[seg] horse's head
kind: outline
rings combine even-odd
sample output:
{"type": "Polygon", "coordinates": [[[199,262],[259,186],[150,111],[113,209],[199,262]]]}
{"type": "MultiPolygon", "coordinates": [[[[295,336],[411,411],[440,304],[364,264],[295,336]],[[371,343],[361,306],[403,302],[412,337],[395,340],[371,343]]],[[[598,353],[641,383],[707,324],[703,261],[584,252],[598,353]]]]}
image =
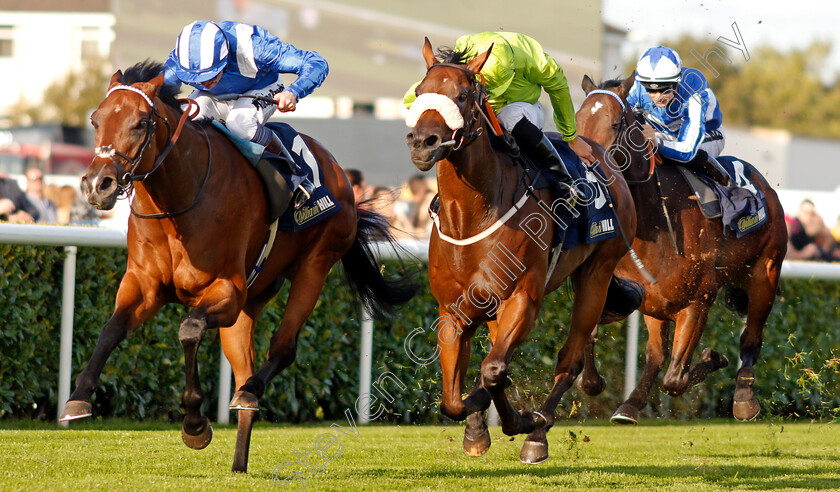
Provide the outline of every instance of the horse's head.
{"type": "Polygon", "coordinates": [[[607,148],[613,145],[619,137],[620,133],[627,128],[634,114],[627,108],[626,98],[634,82],[633,75],[622,81],[612,80],[602,83],[600,87],[596,86],[589,76],[585,75],[582,82],[582,87],[587,96],[576,114],[576,123],[579,133],[588,137],[607,148]]]}
{"type": "MultiPolygon", "coordinates": [[[[136,179],[151,170],[162,139],[156,137],[158,126],[164,126],[163,135],[170,124],[159,111],[155,102],[163,85],[162,65],[153,63],[141,63],[127,70],[125,75],[119,70],[111,78],[109,89],[103,101],[91,116],[91,122],[95,130],[95,150],[96,156],[81,179],[81,190],[86,199],[97,208],[105,210],[113,208],[119,195],[136,179]]],[[[174,98],[169,90],[166,95],[174,98]]]]}
{"type": "Polygon", "coordinates": [[[462,63],[465,54],[453,51],[443,62],[439,62],[434,55],[430,41],[426,37],[423,49],[423,55],[426,61],[427,73],[416,89],[417,98],[411,106],[406,122],[412,129],[406,137],[412,161],[419,170],[426,171],[432,168],[436,162],[447,157],[450,151],[459,146],[475,126],[481,126],[479,105],[481,101],[481,91],[475,75],[481,70],[493,47],[466,63],[462,63]]]}

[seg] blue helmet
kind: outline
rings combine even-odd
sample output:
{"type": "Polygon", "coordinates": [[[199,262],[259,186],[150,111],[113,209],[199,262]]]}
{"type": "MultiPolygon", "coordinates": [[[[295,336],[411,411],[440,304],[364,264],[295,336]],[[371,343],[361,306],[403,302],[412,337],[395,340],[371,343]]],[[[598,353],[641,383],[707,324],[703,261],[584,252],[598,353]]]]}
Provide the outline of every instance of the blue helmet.
{"type": "Polygon", "coordinates": [[[187,84],[205,82],[213,78],[221,72],[228,63],[229,43],[224,34],[217,24],[209,21],[196,21],[184,27],[178,38],[174,52],[177,63],[176,73],[179,79],[187,84]]]}
{"type": "Polygon", "coordinates": [[[659,89],[665,86],[676,84],[681,81],[682,65],[681,58],[677,52],[670,48],[662,46],[658,46],[649,49],[642,55],[637,64],[635,79],[640,82],[646,87],[652,89],[659,89]]]}

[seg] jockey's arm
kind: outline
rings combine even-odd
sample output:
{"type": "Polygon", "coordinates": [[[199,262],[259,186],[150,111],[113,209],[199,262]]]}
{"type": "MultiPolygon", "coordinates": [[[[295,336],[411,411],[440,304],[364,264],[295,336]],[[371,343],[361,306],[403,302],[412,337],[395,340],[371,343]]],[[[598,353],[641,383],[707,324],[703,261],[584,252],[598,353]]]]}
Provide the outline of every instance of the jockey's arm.
{"type": "Polygon", "coordinates": [[[661,156],[680,162],[687,162],[693,159],[705,135],[705,124],[707,103],[700,94],[694,94],[684,103],[686,115],[676,139],[672,140],[664,139],[659,139],[661,156]]]}
{"type": "Polygon", "coordinates": [[[539,84],[547,93],[552,105],[555,124],[564,141],[569,142],[577,137],[577,132],[575,120],[575,112],[566,78],[561,68],[550,55],[544,53],[535,59],[536,68],[525,75],[533,77],[533,82],[539,84]]]}

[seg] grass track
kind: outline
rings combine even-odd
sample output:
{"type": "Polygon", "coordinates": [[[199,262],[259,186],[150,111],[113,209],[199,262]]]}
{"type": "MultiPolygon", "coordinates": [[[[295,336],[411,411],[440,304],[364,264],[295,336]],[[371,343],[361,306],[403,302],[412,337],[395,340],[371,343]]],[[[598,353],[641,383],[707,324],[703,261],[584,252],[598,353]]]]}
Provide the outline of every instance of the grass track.
{"type": "Polygon", "coordinates": [[[355,439],[327,426],[287,426],[256,424],[253,435],[248,475],[230,473],[235,427],[217,427],[211,446],[198,452],[183,446],[177,425],[110,422],[88,423],[64,431],[25,422],[1,424],[0,443],[4,456],[0,463],[0,490],[298,490],[304,482],[296,479],[279,488],[272,479],[275,467],[288,459],[289,465],[275,476],[279,479],[295,473],[308,476],[305,490],[456,490],[555,490],[559,489],[628,490],[790,490],[840,489],[840,425],[831,423],[760,422],[743,424],[717,421],[666,424],[652,421],[633,427],[618,427],[605,424],[559,422],[549,435],[551,459],[539,466],[522,465],[517,459],[523,436],[510,440],[498,428],[490,429],[494,444],[483,458],[469,458],[461,452],[462,426],[361,426],[355,439]],[[327,451],[338,456],[326,462],[313,452],[307,457],[312,468],[322,468],[319,476],[296,462],[295,452],[301,455],[314,448],[317,437],[329,432],[338,438],[327,451]]]}

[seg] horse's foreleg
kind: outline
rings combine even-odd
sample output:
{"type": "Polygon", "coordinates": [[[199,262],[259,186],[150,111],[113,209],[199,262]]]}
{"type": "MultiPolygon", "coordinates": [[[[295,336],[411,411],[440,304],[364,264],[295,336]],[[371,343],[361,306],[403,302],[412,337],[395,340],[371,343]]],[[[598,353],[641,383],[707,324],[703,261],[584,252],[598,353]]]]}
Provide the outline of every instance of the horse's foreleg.
{"type": "Polygon", "coordinates": [[[481,364],[481,377],[482,385],[490,395],[499,414],[503,432],[508,435],[528,433],[546,422],[538,413],[525,412],[521,414],[513,408],[506,396],[505,389],[508,379],[508,364],[511,360],[514,350],[527,338],[536,316],[536,304],[526,291],[526,288],[507,299],[497,313],[499,328],[494,345],[481,364]]]}
{"type": "MultiPolygon", "coordinates": [[[[256,315],[250,313],[249,306],[241,312],[234,326],[220,328],[221,343],[226,357],[230,363],[235,377],[235,387],[239,389],[254,373],[254,362],[255,356],[253,340],[253,331],[256,315]]],[[[247,470],[251,431],[254,418],[259,406],[257,397],[249,398],[241,392],[237,391],[230,403],[229,409],[238,410],[238,423],[237,434],[232,471],[237,472],[246,472],[247,470]]],[[[259,312],[262,307],[261,303],[255,312],[259,312]]]]}
{"type": "Polygon", "coordinates": [[[441,412],[452,420],[463,421],[471,414],[485,411],[490,406],[490,395],[481,386],[477,386],[466,399],[462,399],[465,378],[469,363],[471,348],[471,340],[474,333],[475,327],[471,326],[464,326],[456,314],[441,311],[439,318],[436,322],[437,342],[440,353],[439,357],[441,366],[442,391],[441,412]]]}
{"type": "Polygon", "coordinates": [[[92,406],[89,400],[95,389],[102,371],[108,358],[122,340],[144,322],[155,315],[163,303],[152,293],[145,296],[141,293],[137,279],[132,273],[127,273],[121,282],[117,295],[115,312],[103,327],[92,355],[88,363],[76,379],[76,386],[69,398],[61,415],[61,421],[68,421],[83,418],[92,415],[92,406]]]}
{"type": "Polygon", "coordinates": [[[691,387],[703,381],[709,373],[728,365],[728,361],[725,356],[709,348],[704,351],[699,362],[695,365],[691,365],[693,353],[699,343],[706,325],[710,307],[715,298],[715,292],[708,293],[703,300],[694,302],[679,313],[676,320],[671,361],[663,379],[663,387],[670,396],[679,396],[691,387]]]}
{"type": "Polygon", "coordinates": [[[545,421],[545,426],[533,430],[527,437],[520,453],[520,461],[530,464],[540,463],[548,459],[548,449],[547,432],[554,425],[556,408],[565,392],[571,387],[583,368],[586,347],[596,332],[598,323],[606,300],[607,290],[614,266],[614,262],[598,261],[594,258],[589,260],[574,273],[575,295],[568,338],[558,353],[554,384],[540,411],[545,421]]]}
{"type": "Polygon", "coordinates": [[[197,358],[198,349],[208,327],[207,319],[203,310],[194,309],[181,322],[179,333],[179,339],[184,351],[185,361],[185,387],[183,395],[183,402],[186,413],[183,423],[182,432],[182,438],[186,445],[194,449],[202,449],[208,445],[212,438],[212,428],[207,417],[201,415],[200,407],[204,397],[200,387],[197,358]]]}
{"type": "Polygon", "coordinates": [[[639,412],[647,403],[651,389],[669,354],[669,331],[671,322],[645,316],[645,322],[648,332],[648,340],[645,355],[645,365],[638,383],[628,398],[615,412],[611,418],[611,422],[618,424],[637,424],[639,417],[639,412]]]}
{"type": "MultiPolygon", "coordinates": [[[[475,457],[481,456],[488,450],[492,443],[487,425],[485,421],[485,411],[478,411],[468,415],[466,422],[463,443],[463,449],[467,455],[475,457]]],[[[495,343],[497,332],[498,334],[498,323],[495,319],[487,322],[491,346],[495,343]]],[[[485,398],[490,399],[489,393],[479,384],[476,390],[480,390],[486,394],[485,398]]]]}
{"type": "Polygon", "coordinates": [[[760,406],[752,387],[756,378],[752,369],[758,358],[762,344],[763,328],[774,304],[779,275],[780,264],[768,258],[765,265],[757,264],[753,269],[747,292],[749,299],[748,304],[747,323],[740,339],[740,353],[741,365],[736,378],[736,387],[733,404],[733,416],[740,421],[748,421],[754,419],[760,411],[760,406]]]}

